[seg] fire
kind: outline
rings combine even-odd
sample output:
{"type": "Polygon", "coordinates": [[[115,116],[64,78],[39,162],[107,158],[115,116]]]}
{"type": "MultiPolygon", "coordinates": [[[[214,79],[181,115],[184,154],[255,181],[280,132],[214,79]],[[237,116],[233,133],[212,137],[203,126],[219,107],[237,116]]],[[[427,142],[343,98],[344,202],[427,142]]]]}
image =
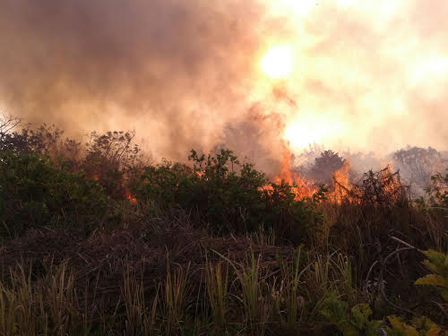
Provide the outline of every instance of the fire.
{"type": "Polygon", "coordinates": [[[333,197],[334,201],[340,203],[344,197],[346,197],[350,189],[350,161],[345,160],[341,168],[333,173],[333,182],[334,186],[333,197]]]}
{"type": "Polygon", "coordinates": [[[270,49],[261,60],[261,68],[264,73],[268,76],[275,79],[284,78],[288,76],[292,71],[293,65],[291,47],[283,45],[285,46],[277,46],[270,49]]]}
{"type": "Polygon", "coordinates": [[[137,202],[137,198],[133,196],[129,190],[127,188],[125,191],[125,195],[127,199],[128,199],[131,204],[136,204],[137,202]]]}
{"type": "Polygon", "coordinates": [[[311,197],[316,190],[316,189],[313,185],[312,181],[307,181],[304,179],[296,172],[291,169],[291,152],[288,145],[284,142],[282,142],[283,155],[281,164],[280,173],[273,179],[275,183],[280,183],[282,180],[290,185],[294,185],[293,190],[296,196],[295,199],[299,200],[305,197],[311,197]]]}

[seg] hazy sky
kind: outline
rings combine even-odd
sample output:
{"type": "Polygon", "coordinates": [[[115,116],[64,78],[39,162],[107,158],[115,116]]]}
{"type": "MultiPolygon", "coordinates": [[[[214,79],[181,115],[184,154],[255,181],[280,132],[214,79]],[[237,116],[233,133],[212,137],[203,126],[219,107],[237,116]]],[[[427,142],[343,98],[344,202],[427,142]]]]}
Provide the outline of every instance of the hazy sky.
{"type": "Polygon", "coordinates": [[[226,143],[243,153],[266,158],[279,158],[280,139],[286,136],[297,149],[313,141],[338,150],[387,152],[407,145],[432,146],[444,151],[448,146],[448,0],[380,0],[372,1],[336,0],[306,1],[292,0],[187,0],[1,0],[0,8],[0,109],[35,122],[53,122],[72,132],[117,129],[135,129],[157,157],[185,158],[191,148],[209,149],[219,143],[226,143]],[[291,51],[292,73],[284,79],[274,81],[260,70],[260,61],[269,49],[280,45],[285,46],[291,51]]]}

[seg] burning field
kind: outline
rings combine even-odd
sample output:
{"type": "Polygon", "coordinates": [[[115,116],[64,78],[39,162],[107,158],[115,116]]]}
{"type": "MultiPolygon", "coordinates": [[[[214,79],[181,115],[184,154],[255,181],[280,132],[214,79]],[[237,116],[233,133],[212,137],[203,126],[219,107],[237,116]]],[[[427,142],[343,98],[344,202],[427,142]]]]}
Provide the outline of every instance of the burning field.
{"type": "Polygon", "coordinates": [[[448,335],[448,125],[446,121],[448,70],[448,3],[444,1],[380,0],[371,3],[347,0],[259,0],[215,2],[200,0],[107,0],[1,0],[0,13],[0,335],[144,335],[448,335]]]}
{"type": "Polygon", "coordinates": [[[349,160],[330,150],[293,155],[285,141],[277,175],[268,176],[245,160],[241,162],[231,150],[221,149],[204,155],[192,149],[186,163],[166,161],[156,162],[141,151],[133,133],[118,131],[90,134],[86,142],[75,141],[53,126],[30,127],[11,116],[2,120],[0,137],[0,219],[2,223],[0,254],[0,332],[5,335],[76,335],[80,334],[175,335],[181,333],[235,335],[278,335],[302,333],[320,335],[345,331],[342,321],[349,321],[357,333],[367,328],[392,334],[403,329],[443,332],[445,320],[446,299],[444,295],[447,240],[448,174],[433,172],[435,162],[443,162],[443,155],[436,150],[413,147],[395,152],[390,158],[394,165],[401,164],[424,180],[427,186],[422,196],[416,196],[391,165],[361,174],[352,168],[349,160]],[[364,322],[355,319],[355,312],[361,309],[366,313],[364,322]],[[435,285],[417,288],[414,284],[435,285]],[[410,320],[405,313],[418,316],[410,320]]]}

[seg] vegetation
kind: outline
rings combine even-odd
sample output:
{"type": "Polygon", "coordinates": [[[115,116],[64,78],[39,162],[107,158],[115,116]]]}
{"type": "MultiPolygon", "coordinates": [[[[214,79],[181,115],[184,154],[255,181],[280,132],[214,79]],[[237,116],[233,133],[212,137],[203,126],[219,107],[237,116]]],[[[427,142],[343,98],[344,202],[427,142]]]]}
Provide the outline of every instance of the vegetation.
{"type": "Polygon", "coordinates": [[[407,181],[413,183],[420,187],[425,188],[427,187],[431,177],[439,172],[443,167],[443,157],[438,151],[430,147],[426,149],[418,147],[408,147],[408,148],[399,150],[394,153],[392,157],[397,166],[400,170],[407,181]]]}
{"type": "Polygon", "coordinates": [[[54,226],[68,226],[81,225],[90,227],[100,224],[106,209],[108,197],[98,183],[85,177],[81,172],[70,172],[64,167],[58,169],[53,166],[48,157],[31,152],[18,155],[10,151],[0,152],[0,219],[3,225],[0,229],[1,236],[20,236],[28,229],[33,227],[54,226]]]}
{"type": "Polygon", "coordinates": [[[136,193],[137,199],[152,202],[159,211],[165,215],[173,208],[180,208],[189,213],[192,220],[200,225],[210,228],[213,233],[238,233],[253,232],[261,229],[268,230],[274,229],[281,237],[291,241],[300,242],[308,229],[317,226],[323,218],[316,207],[317,199],[296,199],[292,186],[283,182],[281,183],[268,182],[264,174],[256,170],[249,164],[240,165],[237,159],[230,150],[222,150],[215,155],[199,156],[193,149],[189,158],[193,163],[193,167],[166,162],[158,166],[145,167],[141,183],[136,193]]]}
{"type": "MultiPolygon", "coordinates": [[[[86,145],[64,137],[63,132],[52,126],[17,131],[20,120],[9,118],[0,123],[0,335],[447,335],[448,245],[447,233],[448,215],[447,191],[448,177],[442,172],[434,175],[425,198],[411,199],[398,174],[390,168],[366,173],[356,186],[335,182],[332,188],[318,188],[305,198],[297,187],[285,182],[272,182],[252,165],[240,163],[232,151],[223,149],[205,156],[191,150],[188,164],[165,162],[156,165],[145,162],[131,132],[92,133],[86,145]]],[[[332,175],[318,169],[324,160],[335,161],[335,171],[345,163],[334,152],[326,152],[316,163],[316,174],[332,175]]]]}
{"type": "Polygon", "coordinates": [[[320,183],[324,183],[328,185],[332,185],[332,176],[334,172],[340,169],[343,165],[345,161],[339,154],[334,152],[330,150],[324,150],[319,157],[315,158],[314,163],[310,170],[309,174],[312,179],[320,183]]]}

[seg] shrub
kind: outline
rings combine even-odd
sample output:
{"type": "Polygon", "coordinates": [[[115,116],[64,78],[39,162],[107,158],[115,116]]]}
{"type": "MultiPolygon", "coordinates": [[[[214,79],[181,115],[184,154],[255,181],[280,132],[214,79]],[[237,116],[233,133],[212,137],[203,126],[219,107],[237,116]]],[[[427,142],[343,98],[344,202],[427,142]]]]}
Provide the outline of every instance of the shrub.
{"type": "Polygon", "coordinates": [[[151,200],[163,213],[173,207],[179,207],[184,209],[201,222],[209,225],[214,232],[240,232],[255,231],[261,228],[273,228],[279,230],[282,235],[296,241],[300,240],[308,227],[316,225],[321,218],[315,206],[316,200],[297,200],[291,185],[283,182],[269,184],[264,174],[258,171],[250,164],[240,164],[236,156],[229,150],[222,149],[217,155],[200,156],[193,150],[188,160],[193,161],[193,167],[166,162],[157,166],[147,167],[143,176],[143,182],[137,193],[137,198],[151,200]]]}
{"type": "Polygon", "coordinates": [[[2,223],[0,235],[18,236],[31,227],[65,224],[72,225],[87,225],[94,222],[98,222],[105,211],[107,203],[107,198],[102,189],[95,181],[87,179],[80,172],[76,173],[69,172],[64,168],[58,169],[54,167],[47,156],[42,156],[36,153],[29,153],[17,154],[11,151],[0,152],[0,219],[2,223]]]}
{"type": "Polygon", "coordinates": [[[390,166],[388,166],[376,172],[371,170],[364,174],[360,183],[354,184],[351,186],[350,190],[346,190],[347,196],[344,201],[347,202],[351,202],[362,206],[375,207],[379,209],[388,209],[405,205],[408,205],[408,194],[406,188],[402,183],[400,177],[399,172],[393,172],[390,166]]]}
{"type": "Polygon", "coordinates": [[[134,171],[136,166],[139,162],[139,155],[140,149],[133,141],[135,134],[132,132],[114,131],[110,131],[103,134],[92,132],[90,136],[90,140],[86,145],[86,155],[84,159],[81,163],[81,167],[85,171],[87,176],[97,180],[101,186],[105,189],[108,195],[115,199],[123,198],[126,194],[127,186],[133,178],[134,171]]]}
{"type": "Polygon", "coordinates": [[[430,285],[434,286],[439,289],[442,297],[445,302],[448,302],[448,255],[434,250],[430,250],[426,251],[421,251],[428,259],[423,262],[428,269],[432,271],[432,273],[418,279],[415,283],[417,285],[430,285]]]}
{"type": "Polygon", "coordinates": [[[323,316],[340,330],[344,336],[357,336],[361,335],[372,336],[377,335],[382,322],[381,320],[371,320],[372,311],[368,304],[362,303],[355,306],[349,310],[348,303],[339,299],[333,294],[330,297],[323,301],[323,305],[320,311],[323,316]]]}

